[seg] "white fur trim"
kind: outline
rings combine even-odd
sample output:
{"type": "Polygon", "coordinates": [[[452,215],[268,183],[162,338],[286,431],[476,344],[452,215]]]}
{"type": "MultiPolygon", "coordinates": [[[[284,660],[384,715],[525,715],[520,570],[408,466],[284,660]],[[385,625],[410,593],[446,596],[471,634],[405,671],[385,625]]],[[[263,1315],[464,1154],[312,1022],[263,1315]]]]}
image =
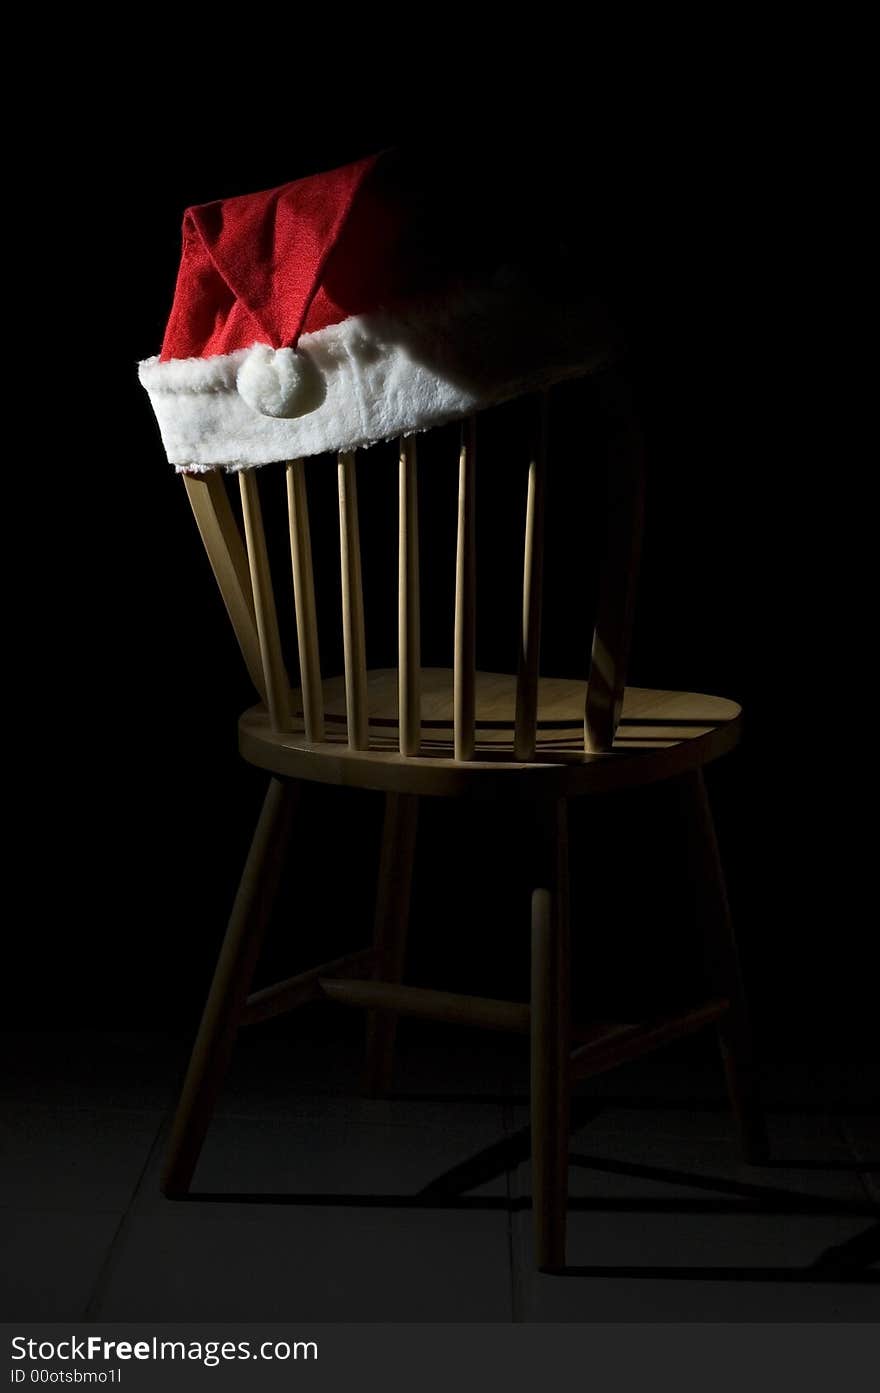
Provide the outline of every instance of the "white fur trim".
{"type": "Polygon", "coordinates": [[[275,350],[260,344],[222,356],[162,362],[152,357],[139,365],[139,377],[150,396],[169,461],[180,470],[237,469],[328,452],[349,451],[390,438],[423,430],[562,379],[586,373],[614,355],[616,339],[597,303],[580,298],[550,305],[534,288],[500,283],[455,295],[454,299],[352,317],[300,339],[297,350],[275,350]]]}

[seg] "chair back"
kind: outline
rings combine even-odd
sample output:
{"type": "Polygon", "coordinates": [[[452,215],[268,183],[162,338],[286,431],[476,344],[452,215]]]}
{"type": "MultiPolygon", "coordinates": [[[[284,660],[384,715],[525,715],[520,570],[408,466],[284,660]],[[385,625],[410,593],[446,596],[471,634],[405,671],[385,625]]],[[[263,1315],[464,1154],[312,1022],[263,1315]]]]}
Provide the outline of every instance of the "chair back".
{"type": "MultiPolygon", "coordinates": [[[[307,470],[328,468],[325,458],[238,472],[242,526],[238,522],[228,489],[233,478],[218,471],[182,476],[198,527],[249,672],[276,732],[289,732],[300,719],[307,742],[322,743],[327,736],[316,605],[316,581],[310,530],[307,470]],[[278,616],[292,608],[273,579],[264,516],[265,487],[274,469],[286,473],[286,526],[300,684],[296,706],[284,658],[278,616]]],[[[611,749],[620,717],[632,629],[644,511],[643,443],[623,384],[614,370],[593,379],[608,422],[607,476],[597,469],[596,502],[604,508],[603,545],[589,669],[584,692],[584,750],[597,753],[611,749]]],[[[524,763],[536,759],[544,566],[548,431],[552,392],[541,392],[533,400],[524,514],[522,589],[510,602],[521,604],[514,712],[508,758],[524,763]]],[[[423,750],[418,458],[420,436],[400,440],[398,490],[397,680],[399,755],[413,759],[423,750]]],[[[472,760],[477,740],[476,677],[476,473],[479,467],[479,422],[472,417],[462,424],[459,450],[453,641],[453,728],[455,761],[472,760]]],[[[370,748],[364,595],[355,454],[341,454],[337,460],[341,613],[347,741],[353,751],[370,748]]]]}

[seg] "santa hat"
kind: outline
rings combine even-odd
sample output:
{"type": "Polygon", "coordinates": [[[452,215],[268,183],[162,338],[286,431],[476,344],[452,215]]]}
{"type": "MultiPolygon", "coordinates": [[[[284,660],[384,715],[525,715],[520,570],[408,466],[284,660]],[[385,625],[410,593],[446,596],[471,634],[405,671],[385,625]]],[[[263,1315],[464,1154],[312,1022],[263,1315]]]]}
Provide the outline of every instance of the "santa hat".
{"type": "Polygon", "coordinates": [[[617,337],[593,292],[581,242],[573,246],[555,214],[544,227],[526,200],[480,197],[477,185],[456,189],[454,175],[434,179],[400,155],[387,152],[271,190],[194,207],[184,214],[182,257],[174,300],[161,354],[139,364],[139,376],[151,399],[169,461],[181,470],[237,469],[328,452],[346,451],[437,425],[562,379],[587,373],[615,352],[617,337]]]}

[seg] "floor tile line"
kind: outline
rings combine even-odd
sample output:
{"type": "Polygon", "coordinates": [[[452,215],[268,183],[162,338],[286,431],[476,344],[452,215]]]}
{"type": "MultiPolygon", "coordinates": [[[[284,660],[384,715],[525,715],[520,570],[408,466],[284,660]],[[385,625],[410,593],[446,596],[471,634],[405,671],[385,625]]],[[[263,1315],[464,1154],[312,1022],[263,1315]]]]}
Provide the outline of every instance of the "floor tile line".
{"type": "MultiPolygon", "coordinates": [[[[776,1186],[736,1180],[725,1177],[704,1175],[696,1172],[675,1169],[671,1167],[619,1160],[590,1154],[570,1154],[569,1165],[583,1169],[709,1191],[754,1200],[764,1206],[781,1205],[809,1212],[825,1204],[824,1198],[797,1190],[791,1190],[776,1186]]],[[[841,1206],[841,1212],[861,1212],[861,1206],[848,1207],[846,1201],[835,1202],[841,1206]]]]}
{"type": "MultiPolygon", "coordinates": [[[[523,1302],[515,1250],[516,1239],[515,1230],[513,1198],[513,1168],[508,1166],[505,1171],[505,1196],[507,1208],[506,1233],[511,1320],[512,1323],[523,1323],[523,1302]]],[[[505,1105],[502,1109],[502,1128],[506,1138],[512,1129],[512,1110],[505,1105]]]]}
{"type": "Polygon", "coordinates": [[[816,1269],[838,1271],[859,1271],[877,1264],[880,1259],[880,1223],[876,1223],[867,1229],[825,1250],[811,1265],[816,1269]]]}
{"type": "Polygon", "coordinates": [[[861,1271],[826,1272],[823,1268],[801,1267],[736,1267],[636,1265],[571,1265],[553,1275],[565,1279],[588,1278],[607,1280],[689,1281],[728,1283],[757,1283],[828,1286],[880,1286],[880,1275],[861,1271]]]}
{"type": "Polygon", "coordinates": [[[81,1316],[82,1320],[94,1320],[100,1313],[100,1307],[110,1283],[118,1258],[134,1219],[135,1204],[158,1149],[164,1141],[169,1119],[168,1114],[164,1114],[159,1119],[154,1137],[130,1194],[127,1206],[121,1215],[81,1316]]]}
{"type": "Polygon", "coordinates": [[[858,1172],[859,1180],[869,1202],[875,1210],[880,1208],[880,1182],[866,1165],[867,1158],[863,1154],[863,1150],[847,1119],[841,1119],[840,1127],[847,1144],[859,1167],[858,1172]]]}

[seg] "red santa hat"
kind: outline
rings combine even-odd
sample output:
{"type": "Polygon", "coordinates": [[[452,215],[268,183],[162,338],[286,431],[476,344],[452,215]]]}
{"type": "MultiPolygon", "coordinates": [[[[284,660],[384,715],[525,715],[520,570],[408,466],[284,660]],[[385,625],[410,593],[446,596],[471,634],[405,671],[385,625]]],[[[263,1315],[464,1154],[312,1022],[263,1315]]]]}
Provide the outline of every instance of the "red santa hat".
{"type": "Polygon", "coordinates": [[[139,364],[139,376],[151,399],[169,461],[181,470],[237,469],[328,452],[348,451],[460,418],[486,406],[591,370],[615,352],[616,336],[586,277],[582,247],[567,245],[555,215],[534,242],[537,223],[517,202],[481,201],[475,185],[456,191],[454,177],[432,181],[403,157],[387,152],[271,190],[194,207],[184,214],[182,257],[174,300],[161,354],[139,364]]]}

